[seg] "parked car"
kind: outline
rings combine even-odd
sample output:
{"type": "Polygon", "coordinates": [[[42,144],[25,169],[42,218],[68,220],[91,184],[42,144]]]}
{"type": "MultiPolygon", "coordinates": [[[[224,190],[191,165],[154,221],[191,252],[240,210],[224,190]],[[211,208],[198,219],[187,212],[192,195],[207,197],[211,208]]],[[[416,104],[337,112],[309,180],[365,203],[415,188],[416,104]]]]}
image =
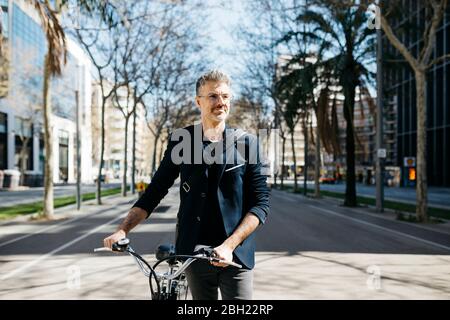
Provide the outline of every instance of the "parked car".
{"type": "MultiPolygon", "coordinates": [[[[105,182],[106,178],[106,176],[107,175],[103,174],[100,176],[100,181],[103,182],[105,182]]],[[[98,182],[97,181],[98,176],[96,175],[93,180],[94,180],[94,183],[98,182]]]]}
{"type": "Polygon", "coordinates": [[[328,176],[323,176],[321,177],[320,177],[319,181],[321,182],[319,183],[326,184],[334,184],[336,183],[336,179],[334,177],[328,176]]]}

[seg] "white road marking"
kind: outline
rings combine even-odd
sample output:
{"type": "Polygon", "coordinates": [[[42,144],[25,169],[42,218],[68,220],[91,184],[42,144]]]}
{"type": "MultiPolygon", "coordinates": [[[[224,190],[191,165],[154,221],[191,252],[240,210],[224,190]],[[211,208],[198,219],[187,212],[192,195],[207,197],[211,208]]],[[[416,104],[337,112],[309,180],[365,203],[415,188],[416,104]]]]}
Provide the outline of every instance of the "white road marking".
{"type": "Polygon", "coordinates": [[[8,241],[0,243],[0,247],[2,247],[11,243],[27,238],[36,234],[43,233],[66,224],[70,222],[74,222],[80,219],[84,218],[89,215],[88,213],[88,215],[84,215],[74,219],[69,219],[63,222],[52,225],[42,229],[39,229],[33,232],[30,232],[22,236],[8,240],[8,241]]]}
{"type": "Polygon", "coordinates": [[[106,226],[115,222],[118,220],[123,218],[128,213],[124,213],[110,221],[97,227],[67,243],[40,257],[19,268],[12,271],[2,276],[1,280],[5,280],[14,276],[15,275],[28,269],[40,262],[65,249],[94,233],[106,226]]]}
{"type": "Polygon", "coordinates": [[[11,243],[27,238],[36,234],[43,233],[45,232],[53,229],[66,224],[70,222],[74,222],[92,215],[98,215],[98,211],[94,211],[94,212],[82,215],[73,219],[69,217],[66,221],[52,225],[42,229],[37,229],[36,231],[27,233],[27,234],[9,240],[5,242],[0,243],[0,248],[11,243]]]}
{"type": "Polygon", "coordinates": [[[374,224],[364,221],[357,219],[341,214],[334,212],[330,210],[321,208],[313,205],[307,205],[318,210],[320,210],[339,217],[348,219],[359,223],[377,228],[398,235],[406,237],[434,246],[450,251],[450,247],[443,245],[417,237],[401,232],[387,228],[374,224]]]}

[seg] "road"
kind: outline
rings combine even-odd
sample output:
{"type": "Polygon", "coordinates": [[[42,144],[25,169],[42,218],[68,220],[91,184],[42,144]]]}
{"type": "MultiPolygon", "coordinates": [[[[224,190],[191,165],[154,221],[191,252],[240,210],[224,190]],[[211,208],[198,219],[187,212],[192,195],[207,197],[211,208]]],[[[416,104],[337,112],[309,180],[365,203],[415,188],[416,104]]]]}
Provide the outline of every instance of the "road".
{"type": "MultiPolygon", "coordinates": [[[[42,201],[44,193],[44,187],[39,187],[35,188],[31,188],[23,190],[11,191],[0,190],[0,206],[3,207],[11,206],[19,204],[36,202],[38,201],[42,201]]],[[[54,187],[54,194],[55,198],[67,196],[76,196],[76,185],[71,184],[69,185],[58,185],[54,187]]],[[[93,183],[89,185],[81,185],[81,193],[91,193],[96,191],[96,187],[93,183]]],[[[102,190],[120,187],[122,185],[119,183],[112,183],[108,184],[102,184],[102,190]]]]}
{"type": "MultiPolygon", "coordinates": [[[[394,220],[389,214],[377,215],[362,208],[354,209],[342,208],[335,200],[315,200],[296,195],[273,190],[271,200],[271,213],[265,225],[258,230],[254,291],[254,299],[450,299],[450,227],[446,225],[435,225],[420,226],[394,220]]],[[[26,222],[16,220],[0,224],[0,299],[148,299],[148,283],[129,256],[106,253],[93,253],[93,248],[101,246],[103,238],[113,232],[135,198],[109,197],[101,207],[94,205],[85,205],[81,213],[62,208],[57,210],[58,221],[26,222]]],[[[137,227],[130,235],[131,242],[137,252],[146,253],[145,257],[154,262],[153,253],[158,244],[173,242],[179,195],[176,188],[172,188],[155,213],[143,224],[137,227]]]]}
{"type": "MultiPolygon", "coordinates": [[[[415,204],[416,202],[416,193],[415,188],[385,187],[384,191],[385,193],[385,199],[415,204]]],[[[428,187],[428,201],[430,206],[445,208],[450,210],[450,189],[448,188],[428,187]]],[[[374,185],[368,185],[356,183],[357,195],[375,198],[376,196],[376,189],[374,185]]],[[[345,182],[337,184],[321,184],[321,190],[324,190],[342,193],[344,194],[346,186],[345,182]]],[[[314,189],[314,181],[307,181],[308,188],[314,189]]],[[[295,181],[291,180],[285,180],[286,185],[293,185],[295,181]]],[[[299,187],[303,187],[303,180],[299,181],[299,187]]]]}

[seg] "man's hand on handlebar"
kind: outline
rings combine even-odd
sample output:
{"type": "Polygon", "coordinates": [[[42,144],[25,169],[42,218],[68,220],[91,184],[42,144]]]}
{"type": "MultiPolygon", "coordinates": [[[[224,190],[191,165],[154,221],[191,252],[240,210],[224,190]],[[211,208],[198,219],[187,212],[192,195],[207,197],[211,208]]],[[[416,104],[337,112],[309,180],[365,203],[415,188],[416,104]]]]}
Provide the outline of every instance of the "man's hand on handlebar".
{"type": "Polygon", "coordinates": [[[104,246],[105,247],[112,249],[113,242],[114,243],[115,243],[124,238],[126,238],[127,234],[123,230],[119,230],[117,231],[108,237],[103,240],[104,246]]]}
{"type": "MultiPolygon", "coordinates": [[[[233,259],[233,249],[230,247],[225,243],[223,243],[223,244],[215,248],[214,247],[215,257],[216,257],[222,260],[228,261],[232,261],[233,259]]],[[[226,267],[229,265],[228,264],[211,261],[211,264],[218,267],[226,267]]]]}

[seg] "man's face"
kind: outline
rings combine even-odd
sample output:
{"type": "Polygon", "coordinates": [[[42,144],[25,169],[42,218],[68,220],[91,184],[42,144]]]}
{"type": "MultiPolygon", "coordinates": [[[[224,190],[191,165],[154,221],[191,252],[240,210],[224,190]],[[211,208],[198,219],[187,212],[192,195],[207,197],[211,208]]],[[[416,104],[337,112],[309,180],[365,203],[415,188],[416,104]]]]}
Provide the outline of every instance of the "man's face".
{"type": "Polygon", "coordinates": [[[229,86],[225,82],[221,82],[207,81],[200,89],[199,96],[196,97],[196,102],[199,107],[201,111],[202,117],[216,123],[224,121],[227,117],[229,113],[231,101],[231,91],[229,86]]]}

